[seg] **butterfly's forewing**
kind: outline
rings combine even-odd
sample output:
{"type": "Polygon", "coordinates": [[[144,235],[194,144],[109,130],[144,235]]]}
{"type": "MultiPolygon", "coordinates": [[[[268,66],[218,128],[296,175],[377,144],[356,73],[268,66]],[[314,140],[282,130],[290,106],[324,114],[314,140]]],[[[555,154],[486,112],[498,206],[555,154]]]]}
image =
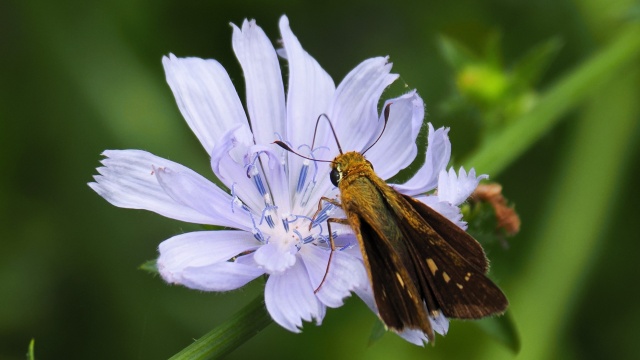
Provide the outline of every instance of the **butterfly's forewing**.
{"type": "Polygon", "coordinates": [[[433,331],[424,302],[424,292],[419,289],[416,283],[417,275],[413,267],[408,268],[406,262],[410,249],[406,248],[401,238],[402,234],[399,228],[390,220],[393,214],[383,198],[381,193],[368,178],[362,177],[353,182],[350,186],[360,194],[368,198],[365,206],[353,201],[348,195],[343,197],[343,207],[362,250],[363,257],[370,279],[375,300],[381,319],[387,327],[399,332],[408,329],[418,329],[425,333],[430,340],[434,337],[433,331]]]}

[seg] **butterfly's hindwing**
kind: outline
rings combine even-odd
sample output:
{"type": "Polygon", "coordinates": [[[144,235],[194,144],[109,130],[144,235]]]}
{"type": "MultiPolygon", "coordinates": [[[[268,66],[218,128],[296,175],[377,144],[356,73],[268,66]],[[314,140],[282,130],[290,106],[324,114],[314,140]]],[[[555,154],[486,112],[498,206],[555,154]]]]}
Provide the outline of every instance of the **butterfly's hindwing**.
{"type": "Polygon", "coordinates": [[[403,197],[423,219],[427,220],[430,226],[455,250],[468,262],[484,273],[488,272],[489,264],[482,246],[471,236],[465,231],[455,224],[447,219],[442,215],[425,204],[407,195],[402,195],[403,197]]]}
{"type": "MultiPolygon", "coordinates": [[[[430,290],[424,291],[430,296],[434,296],[439,310],[446,316],[451,318],[476,319],[490,315],[503,313],[508,305],[507,299],[499,288],[485,275],[486,259],[482,250],[476,240],[460,229],[460,233],[467,236],[451,235],[451,228],[458,227],[445,218],[440,216],[428,218],[420,216],[420,222],[398,221],[397,225],[402,230],[403,238],[410,253],[409,257],[416,268],[418,274],[421,278],[418,282],[423,289],[426,282],[430,290]],[[457,250],[471,256],[471,262],[457,250]],[[444,228],[447,232],[443,234],[436,231],[444,228]],[[479,268],[480,260],[484,262],[484,266],[479,268]],[[443,226],[442,221],[449,222],[443,226]]],[[[401,207],[403,213],[412,213],[407,207],[411,207],[414,212],[416,200],[407,201],[403,198],[399,198],[403,201],[392,202],[392,208],[401,207]]],[[[420,215],[428,213],[421,210],[420,215]]]]}

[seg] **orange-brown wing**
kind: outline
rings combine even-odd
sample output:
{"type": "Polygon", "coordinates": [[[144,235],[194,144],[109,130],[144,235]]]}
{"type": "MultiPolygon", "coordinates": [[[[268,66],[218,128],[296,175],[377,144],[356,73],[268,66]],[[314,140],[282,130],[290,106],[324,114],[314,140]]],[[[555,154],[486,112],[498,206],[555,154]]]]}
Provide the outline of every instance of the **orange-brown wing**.
{"type": "Polygon", "coordinates": [[[410,250],[405,247],[401,239],[402,233],[393,217],[393,213],[380,193],[367,178],[362,177],[350,185],[349,191],[358,191],[359,196],[351,196],[343,193],[342,200],[342,206],[359,243],[372,287],[374,297],[381,319],[387,327],[399,332],[408,329],[422,330],[431,341],[434,337],[433,331],[424,302],[424,292],[419,289],[415,281],[416,275],[409,272],[413,267],[407,268],[407,255],[410,250]]]}

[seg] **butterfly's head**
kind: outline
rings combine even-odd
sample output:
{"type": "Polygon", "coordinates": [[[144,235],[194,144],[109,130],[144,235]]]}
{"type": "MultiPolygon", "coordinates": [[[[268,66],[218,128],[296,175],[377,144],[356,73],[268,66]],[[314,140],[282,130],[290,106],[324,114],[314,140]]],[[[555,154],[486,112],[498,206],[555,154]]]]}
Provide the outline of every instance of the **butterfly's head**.
{"type": "Polygon", "coordinates": [[[373,171],[373,165],[360,153],[355,151],[351,151],[346,153],[338,155],[331,163],[331,168],[330,179],[333,185],[336,186],[344,179],[352,175],[368,173],[373,171]]]}

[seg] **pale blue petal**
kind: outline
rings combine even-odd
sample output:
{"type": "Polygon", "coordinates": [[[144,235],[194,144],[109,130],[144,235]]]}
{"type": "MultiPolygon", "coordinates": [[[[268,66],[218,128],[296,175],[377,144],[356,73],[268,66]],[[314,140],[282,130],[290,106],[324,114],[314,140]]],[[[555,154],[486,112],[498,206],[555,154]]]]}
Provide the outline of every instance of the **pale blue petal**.
{"type": "Polygon", "coordinates": [[[223,291],[232,290],[245,284],[265,272],[256,267],[227,261],[244,252],[255,250],[260,244],[251,234],[243,231],[221,231],[204,231],[187,233],[175,236],[161,243],[159,247],[160,255],[157,262],[158,270],[165,281],[186,286],[190,288],[208,291],[223,291]]]}
{"type": "Polygon", "coordinates": [[[214,231],[199,231],[186,233],[174,236],[162,242],[159,246],[159,251],[160,255],[158,263],[170,271],[175,272],[179,271],[185,267],[192,266],[201,266],[219,262],[224,262],[241,253],[254,250],[261,245],[253,236],[252,234],[244,231],[230,230],[218,230],[214,231]]]}
{"type": "MultiPolygon", "coordinates": [[[[154,169],[161,168],[170,168],[176,171],[187,173],[194,177],[200,177],[195,172],[179,164],[140,150],[107,150],[102,154],[107,157],[102,160],[103,167],[97,169],[100,174],[94,177],[96,183],[90,183],[89,186],[113,205],[124,208],[141,209],[152,211],[164,216],[182,221],[203,224],[220,225],[225,219],[213,212],[202,212],[176,200],[167,194],[158,181],[154,169]]],[[[217,202],[221,201],[231,204],[231,197],[217,187],[209,196],[215,198],[217,202]]]]}
{"type": "Polygon", "coordinates": [[[316,295],[323,304],[330,307],[338,307],[343,305],[344,299],[350,296],[352,291],[359,287],[365,286],[368,281],[367,275],[362,260],[352,256],[346,252],[338,250],[334,251],[329,264],[329,258],[330,250],[325,249],[321,249],[316,246],[305,246],[299,251],[309,273],[309,276],[314,289],[319,289],[316,295]],[[326,274],[326,280],[322,281],[326,274]]]}
{"type": "Polygon", "coordinates": [[[233,30],[232,43],[234,51],[242,67],[246,83],[247,109],[255,139],[257,144],[268,144],[277,139],[276,134],[283,134],[285,130],[285,123],[286,115],[285,106],[284,89],[280,67],[275,50],[264,32],[253,20],[249,21],[245,20],[242,25],[242,29],[232,24],[233,30]]]}
{"type": "Polygon", "coordinates": [[[155,173],[159,184],[168,195],[179,204],[187,206],[203,214],[207,214],[216,219],[215,225],[235,228],[250,231],[252,228],[252,223],[250,217],[237,213],[231,211],[232,198],[213,183],[203,177],[192,172],[187,172],[173,169],[172,167],[157,167],[155,173]]]}
{"type": "Polygon", "coordinates": [[[279,241],[274,241],[260,247],[254,254],[253,258],[257,264],[269,274],[280,274],[286,271],[291,271],[291,267],[294,266],[297,260],[296,254],[297,250],[294,243],[290,244],[285,244],[279,241]]]}
{"type": "MultiPolygon", "coordinates": [[[[424,334],[421,330],[412,329],[397,333],[398,335],[407,341],[411,343],[419,346],[423,346],[428,343],[428,339],[425,333],[424,334]]],[[[446,334],[448,330],[449,322],[447,318],[440,313],[437,317],[430,316],[429,319],[434,332],[442,335],[446,334]]]]}
{"type": "Polygon", "coordinates": [[[320,324],[325,314],[326,308],[316,297],[308,276],[307,271],[302,261],[298,261],[287,271],[278,275],[271,275],[268,279],[265,288],[265,303],[266,307],[274,321],[288,330],[294,332],[299,332],[302,325],[302,321],[310,321],[315,318],[317,324],[320,324]]]}
{"type": "Polygon", "coordinates": [[[182,271],[180,284],[192,289],[207,291],[215,291],[219,292],[235,290],[245,285],[259,276],[263,275],[265,272],[257,268],[234,262],[223,262],[200,267],[187,267],[182,271]]]}
{"type": "MultiPolygon", "coordinates": [[[[378,104],[381,94],[399,75],[390,73],[391,65],[386,57],[378,57],[366,60],[360,64],[347,75],[337,88],[328,115],[336,129],[343,151],[355,150],[362,151],[365,145],[370,143],[371,139],[377,136],[376,131],[379,125],[378,104]]],[[[330,143],[334,141],[331,135],[331,140],[327,139],[322,142],[334,150],[338,148],[330,143]]]]}
{"type": "Polygon", "coordinates": [[[402,332],[396,332],[400,337],[412,344],[419,346],[424,346],[424,344],[428,343],[428,339],[426,335],[420,330],[413,329],[409,329],[402,332]]]}
{"type": "Polygon", "coordinates": [[[442,201],[446,201],[457,206],[464,202],[473,192],[481,180],[488,178],[488,175],[475,176],[475,171],[473,167],[467,175],[465,169],[461,167],[457,176],[452,167],[448,172],[442,170],[439,175],[438,186],[438,198],[442,201]]]}
{"type": "Polygon", "coordinates": [[[441,313],[440,312],[438,316],[431,316],[430,319],[431,320],[431,324],[435,332],[438,333],[442,335],[446,335],[448,331],[449,325],[449,319],[446,317],[441,313]]]}
{"type": "MultiPolygon", "coordinates": [[[[313,128],[319,115],[327,112],[335,90],[335,86],[332,79],[313,58],[303,49],[298,40],[289,27],[288,17],[282,16],[279,24],[284,50],[283,54],[288,61],[289,74],[287,94],[287,129],[286,140],[291,141],[294,146],[305,144],[310,145],[313,137],[313,128]]],[[[322,129],[327,130],[326,125],[322,129]]]]}
{"type": "Polygon", "coordinates": [[[265,206],[264,200],[258,190],[253,179],[248,176],[249,168],[248,170],[247,165],[252,162],[250,148],[253,144],[251,138],[252,136],[248,125],[242,125],[231,129],[221,136],[220,141],[213,150],[211,154],[211,166],[215,174],[224,184],[228,188],[232,190],[232,195],[239,197],[250,209],[259,214],[265,206]]]}
{"type": "Polygon", "coordinates": [[[407,195],[413,196],[427,192],[434,189],[438,183],[438,177],[441,170],[445,169],[450,159],[451,151],[451,144],[448,137],[449,128],[440,128],[434,131],[433,126],[429,123],[428,145],[425,158],[425,162],[413,177],[403,184],[394,185],[395,190],[407,195]]]}
{"type": "Polygon", "coordinates": [[[162,60],[166,75],[166,79],[172,90],[181,113],[206,150],[208,155],[219,140],[220,135],[237,124],[248,124],[247,119],[240,100],[234,87],[225,69],[216,60],[207,60],[196,58],[178,58],[171,54],[162,60]]]}
{"type": "Polygon", "coordinates": [[[440,201],[440,197],[436,195],[432,195],[426,196],[423,195],[414,197],[415,199],[420,201],[424,203],[433,209],[464,230],[468,229],[467,228],[467,223],[461,219],[463,218],[461,211],[459,207],[454,205],[447,201],[440,201]]]}
{"type": "MultiPolygon", "coordinates": [[[[376,174],[383,179],[387,179],[395,175],[399,171],[410,165],[415,158],[417,153],[416,139],[419,133],[424,117],[424,104],[422,100],[416,92],[413,91],[400,97],[386,101],[383,109],[386,109],[387,104],[391,104],[389,110],[389,117],[386,129],[378,142],[366,152],[366,158],[373,164],[376,174]]],[[[381,131],[384,124],[384,114],[382,114],[379,121],[378,135],[381,131]]]]}
{"type": "MultiPolygon", "coordinates": [[[[314,133],[314,127],[319,115],[327,112],[335,90],[335,86],[333,80],[322,68],[302,47],[290,28],[288,18],[284,15],[280,20],[280,30],[284,47],[280,54],[288,60],[289,73],[287,95],[287,133],[282,135],[284,140],[289,142],[297,150],[299,145],[311,146],[314,133]]],[[[327,169],[329,165],[322,163],[316,163],[307,168],[307,175],[301,174],[304,162],[310,162],[296,155],[283,152],[283,156],[287,161],[290,191],[295,192],[301,177],[306,180],[305,187],[312,180],[316,167],[327,169]]],[[[326,122],[319,129],[318,139],[325,139],[328,129],[326,122]]],[[[300,211],[299,205],[304,199],[301,193],[294,205],[294,211],[300,211]]],[[[323,151],[321,155],[328,158],[335,154],[328,154],[323,151]]]]}
{"type": "Polygon", "coordinates": [[[364,286],[354,289],[354,291],[358,297],[360,297],[363,302],[369,307],[371,311],[379,317],[379,313],[376,305],[371,285],[368,281],[364,286]]]}

